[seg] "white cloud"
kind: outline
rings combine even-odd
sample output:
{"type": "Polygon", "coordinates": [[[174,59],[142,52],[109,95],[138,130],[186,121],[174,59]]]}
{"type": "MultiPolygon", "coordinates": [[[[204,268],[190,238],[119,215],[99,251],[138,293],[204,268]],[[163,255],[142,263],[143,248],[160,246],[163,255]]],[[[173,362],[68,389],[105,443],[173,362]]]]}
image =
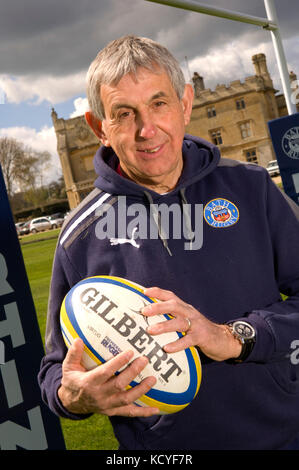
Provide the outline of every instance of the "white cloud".
{"type": "MultiPolygon", "coordinates": [[[[276,89],[282,91],[281,80],[272,42],[266,42],[252,43],[251,38],[247,33],[237,40],[216,48],[212,48],[206,55],[196,57],[189,61],[189,68],[192,76],[196,70],[204,79],[206,88],[210,88],[214,89],[217,84],[228,84],[232,81],[237,79],[244,80],[245,77],[255,75],[255,70],[252,61],[252,56],[256,54],[262,53],[266,54],[267,66],[276,89]]],[[[299,60],[298,45],[298,37],[286,40],[284,45],[285,51],[292,51],[292,60],[287,60],[289,71],[293,70],[299,77],[299,70],[296,69],[296,53],[299,60]]],[[[183,68],[186,79],[189,80],[189,76],[187,67],[183,68]]]]}
{"type": "Polygon", "coordinates": [[[30,101],[34,104],[40,104],[44,99],[53,104],[65,101],[85,91],[85,85],[86,71],[76,73],[64,76],[53,76],[49,75],[35,76],[28,75],[13,77],[6,75],[0,75],[0,87],[5,91],[7,102],[19,104],[24,101],[30,101]]]}
{"type": "MultiPolygon", "coordinates": [[[[198,71],[205,79],[207,87],[213,87],[219,83],[227,83],[233,80],[255,74],[251,59],[252,55],[263,52],[267,55],[268,67],[274,81],[275,86],[281,89],[280,80],[272,43],[269,36],[265,37],[262,43],[258,31],[252,31],[239,35],[234,39],[225,36],[222,43],[220,35],[219,44],[208,48],[199,42],[198,49],[201,53],[194,56],[190,55],[189,66],[192,75],[194,71],[198,71]]],[[[6,74],[0,74],[0,88],[5,94],[7,102],[17,104],[27,101],[37,105],[45,100],[54,105],[71,99],[76,96],[85,94],[87,68],[76,73],[68,74],[64,76],[46,75],[23,75],[13,76],[6,74]]],[[[299,63],[298,35],[284,40],[284,48],[289,64],[289,68],[299,75],[298,63],[299,63]]],[[[74,110],[69,117],[75,117],[86,112],[86,98],[77,98],[74,102],[74,110]]],[[[174,30],[161,30],[157,38],[163,43],[173,43],[174,30]]],[[[191,29],[195,17],[190,15],[185,18],[186,23],[184,31],[191,29]]],[[[183,34],[181,28],[175,28],[175,41],[182,40],[183,34]]],[[[186,78],[189,82],[189,74],[184,60],[181,64],[186,78]]],[[[188,47],[185,53],[188,54],[188,47]]]]}
{"type": "Polygon", "coordinates": [[[0,138],[4,136],[14,138],[20,142],[38,152],[47,151],[51,154],[51,161],[46,173],[43,177],[44,185],[60,177],[62,173],[60,161],[57,151],[57,145],[54,127],[49,127],[45,126],[39,132],[35,129],[27,127],[18,127],[0,128],[0,138]]]}
{"type": "Polygon", "coordinates": [[[252,56],[262,52],[266,54],[268,67],[272,64],[271,55],[271,43],[266,43],[260,44],[251,48],[246,47],[246,54],[243,53],[245,49],[244,44],[238,42],[232,43],[210,50],[207,55],[195,58],[189,62],[189,67],[192,72],[197,71],[205,80],[205,84],[207,88],[213,88],[218,84],[228,84],[231,80],[244,79],[246,76],[255,75],[255,71],[252,62],[252,56]]]}
{"type": "Polygon", "coordinates": [[[84,98],[80,97],[74,100],[74,102],[75,111],[74,111],[70,114],[70,118],[73,118],[79,116],[84,115],[85,111],[88,111],[89,107],[87,98],[84,98]]]}

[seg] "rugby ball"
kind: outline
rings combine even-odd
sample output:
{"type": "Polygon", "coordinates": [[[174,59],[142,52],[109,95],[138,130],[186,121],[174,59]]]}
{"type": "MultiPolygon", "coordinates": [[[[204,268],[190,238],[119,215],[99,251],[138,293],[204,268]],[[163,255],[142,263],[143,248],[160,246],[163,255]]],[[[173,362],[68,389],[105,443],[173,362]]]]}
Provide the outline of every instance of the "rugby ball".
{"type": "Polygon", "coordinates": [[[173,332],[150,336],[146,331],[147,327],[156,322],[167,321],[171,318],[170,314],[146,317],[141,314],[141,309],[150,303],[157,302],[157,300],[144,295],[142,286],[122,278],[107,276],[94,276],[83,280],[73,286],[64,299],[61,307],[60,318],[61,330],[66,346],[69,347],[78,336],[84,341],[84,350],[82,364],[86,369],[90,370],[102,364],[121,352],[130,349],[134,351],[133,360],[140,356],[147,356],[149,362],[140,374],[130,383],[130,387],[134,387],[148,376],[155,376],[157,380],[156,384],[144,395],[135,402],[138,406],[151,406],[158,407],[161,415],[178,412],[190,404],[197,394],[201,383],[201,362],[196,348],[192,347],[179,352],[169,354],[163,350],[163,346],[182,337],[183,333],[173,332]]]}

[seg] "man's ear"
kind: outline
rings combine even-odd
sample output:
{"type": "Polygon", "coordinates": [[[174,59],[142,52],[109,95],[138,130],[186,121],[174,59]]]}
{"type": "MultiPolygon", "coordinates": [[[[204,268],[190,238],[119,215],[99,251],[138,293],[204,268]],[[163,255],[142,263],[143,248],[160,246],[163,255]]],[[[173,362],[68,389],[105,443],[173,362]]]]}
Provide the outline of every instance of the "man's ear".
{"type": "Polygon", "coordinates": [[[94,116],[91,111],[86,111],[85,114],[85,119],[87,123],[94,133],[100,140],[103,145],[107,147],[111,146],[103,130],[102,121],[101,121],[94,116]]]}
{"type": "Polygon", "coordinates": [[[184,94],[181,102],[183,107],[184,119],[185,125],[189,124],[192,111],[192,108],[194,96],[194,92],[193,88],[191,84],[186,84],[185,87],[184,94]]]}

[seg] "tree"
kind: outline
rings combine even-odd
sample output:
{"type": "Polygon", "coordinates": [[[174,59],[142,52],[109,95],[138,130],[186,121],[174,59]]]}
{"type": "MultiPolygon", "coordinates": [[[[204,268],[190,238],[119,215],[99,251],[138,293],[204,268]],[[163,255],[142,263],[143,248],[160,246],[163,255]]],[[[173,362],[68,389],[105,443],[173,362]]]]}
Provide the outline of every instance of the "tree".
{"type": "Polygon", "coordinates": [[[24,189],[34,185],[35,181],[35,169],[38,159],[33,150],[29,149],[26,149],[22,143],[13,138],[5,137],[0,138],[0,162],[8,194],[10,198],[17,189],[24,189]]]}
{"type": "Polygon", "coordinates": [[[34,166],[35,167],[36,181],[38,181],[38,185],[41,187],[45,186],[44,185],[44,177],[46,172],[50,169],[51,165],[51,154],[47,151],[44,151],[40,152],[34,152],[34,154],[37,159],[37,160],[34,166]]]}
{"type": "Polygon", "coordinates": [[[65,185],[63,176],[62,176],[56,181],[52,181],[47,187],[49,194],[50,197],[54,199],[61,199],[66,198],[66,196],[65,185]]]}

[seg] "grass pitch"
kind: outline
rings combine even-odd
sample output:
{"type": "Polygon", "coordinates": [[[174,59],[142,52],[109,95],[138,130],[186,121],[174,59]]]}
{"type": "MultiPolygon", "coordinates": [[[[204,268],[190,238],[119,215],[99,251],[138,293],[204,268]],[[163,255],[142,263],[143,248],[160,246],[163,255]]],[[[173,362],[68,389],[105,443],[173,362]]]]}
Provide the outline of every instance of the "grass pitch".
{"type": "MultiPolygon", "coordinates": [[[[45,335],[47,308],[52,266],[59,230],[51,231],[23,237],[20,240],[22,252],[34,302],[38,321],[42,338],[44,342],[45,335]]],[[[67,450],[114,450],[118,448],[118,443],[114,436],[110,422],[106,416],[98,415],[94,415],[89,418],[81,421],[75,421],[64,419],[60,420],[67,450]]]]}

